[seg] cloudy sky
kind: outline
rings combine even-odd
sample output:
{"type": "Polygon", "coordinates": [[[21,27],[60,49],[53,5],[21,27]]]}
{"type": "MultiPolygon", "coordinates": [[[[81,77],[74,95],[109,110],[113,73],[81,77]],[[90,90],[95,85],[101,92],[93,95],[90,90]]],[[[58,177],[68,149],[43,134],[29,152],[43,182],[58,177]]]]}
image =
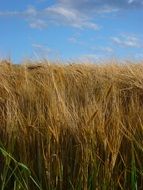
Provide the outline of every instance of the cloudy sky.
{"type": "Polygon", "coordinates": [[[71,60],[83,58],[96,59],[102,59],[114,57],[117,58],[143,59],[143,4],[143,0],[22,0],[24,1],[16,0],[0,0],[0,57],[4,58],[8,57],[12,58],[16,63],[26,58],[38,59],[42,57],[53,59],[71,60]]]}

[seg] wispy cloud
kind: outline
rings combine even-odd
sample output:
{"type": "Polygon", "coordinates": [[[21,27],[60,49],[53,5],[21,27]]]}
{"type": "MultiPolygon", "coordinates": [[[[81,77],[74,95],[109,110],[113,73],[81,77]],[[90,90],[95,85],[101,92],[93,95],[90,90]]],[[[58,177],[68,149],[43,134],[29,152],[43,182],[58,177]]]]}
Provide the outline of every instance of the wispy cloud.
{"type": "Polygon", "coordinates": [[[1,11],[0,12],[0,16],[3,17],[17,16],[19,15],[19,12],[17,11],[3,11],[5,12],[1,11]]]}
{"type": "Polygon", "coordinates": [[[73,37],[68,38],[68,41],[75,44],[79,42],[78,41],[76,37],[75,36],[71,36],[73,37]]]}
{"type": "Polygon", "coordinates": [[[87,45],[85,41],[80,39],[80,35],[78,34],[76,34],[68,38],[68,42],[69,42],[76,45],[83,46],[87,47],[87,45]]]}
{"type": "Polygon", "coordinates": [[[32,44],[33,54],[38,58],[48,58],[48,59],[50,58],[57,59],[55,58],[60,59],[61,57],[61,53],[57,50],[49,48],[48,45],[39,43],[34,43],[32,44]]]}
{"type": "Polygon", "coordinates": [[[134,2],[136,0],[128,0],[129,5],[130,4],[134,2]]]}
{"type": "Polygon", "coordinates": [[[99,28],[99,27],[96,23],[92,22],[90,18],[89,17],[74,9],[63,6],[62,7],[59,3],[58,5],[52,6],[47,8],[43,11],[45,15],[46,15],[50,16],[51,20],[56,21],[54,22],[59,23],[63,25],[68,25],[73,27],[82,29],[86,28],[96,30],[100,29],[99,28]]]}
{"type": "Polygon", "coordinates": [[[98,52],[111,53],[114,51],[113,48],[112,48],[109,46],[103,46],[105,47],[99,46],[93,46],[95,47],[91,47],[91,50],[98,52]]]}
{"type": "Polygon", "coordinates": [[[82,56],[78,59],[85,61],[96,61],[100,59],[102,57],[100,55],[96,54],[87,54],[83,55],[80,55],[82,56]]]}
{"type": "Polygon", "coordinates": [[[112,46],[110,42],[108,46],[108,44],[105,46],[98,45],[100,44],[95,41],[95,45],[93,45],[93,39],[88,39],[88,41],[85,41],[81,34],[82,33],[76,32],[78,33],[74,33],[71,37],[68,38],[68,42],[72,43],[70,44],[75,44],[77,46],[78,44],[78,46],[86,48],[86,50],[91,52],[90,55],[93,54],[91,55],[103,54],[110,55],[114,53],[114,48],[113,50],[112,46]]]}
{"type": "Polygon", "coordinates": [[[136,59],[141,59],[142,61],[143,57],[143,53],[136,53],[135,56],[136,59]]]}
{"type": "MultiPolygon", "coordinates": [[[[9,16],[21,17],[28,21],[30,27],[40,29],[45,28],[50,24],[54,24],[70,26],[75,28],[84,29],[99,30],[100,26],[95,22],[95,17],[100,14],[107,14],[119,11],[119,10],[123,10],[135,8],[137,9],[139,8],[143,8],[143,0],[122,0],[118,1],[108,0],[56,0],[53,4],[48,6],[43,9],[37,9],[34,7],[30,7],[22,12],[20,11],[0,11],[0,17],[5,16],[9,16]]],[[[43,0],[37,0],[40,1],[45,1],[43,0]]]]}
{"type": "Polygon", "coordinates": [[[133,35],[128,35],[128,34],[126,35],[121,35],[117,37],[113,37],[111,38],[114,43],[120,46],[124,47],[135,48],[139,48],[143,47],[143,45],[141,39],[140,39],[137,37],[133,35]]]}
{"type": "Polygon", "coordinates": [[[37,2],[42,3],[47,1],[49,0],[37,0],[37,2]]]}
{"type": "Polygon", "coordinates": [[[0,11],[0,16],[7,17],[21,17],[25,19],[29,24],[30,27],[40,29],[45,28],[50,24],[65,25],[70,26],[75,28],[84,29],[86,28],[94,30],[98,30],[99,28],[99,27],[95,22],[91,21],[91,18],[86,15],[85,15],[74,9],[62,6],[59,4],[51,6],[41,10],[37,10],[36,8],[32,7],[30,7],[22,12],[18,11],[10,11],[4,12],[0,11]]]}
{"type": "Polygon", "coordinates": [[[51,53],[51,49],[45,45],[37,43],[33,43],[32,46],[32,47],[34,50],[35,51],[41,52],[45,54],[47,54],[51,53]]]}
{"type": "Polygon", "coordinates": [[[31,28],[42,29],[47,28],[48,25],[47,22],[43,21],[45,20],[37,19],[32,20],[30,23],[29,21],[29,25],[31,28]]]}
{"type": "Polygon", "coordinates": [[[80,9],[80,7],[82,11],[92,10],[96,11],[98,9],[102,9],[107,7],[114,8],[112,9],[117,8],[125,9],[128,8],[130,9],[135,8],[141,8],[141,5],[143,9],[143,3],[142,5],[143,1],[141,0],[119,0],[121,1],[117,0],[77,0],[79,1],[75,0],[56,0],[60,3],[66,6],[70,7],[74,7],[76,9],[80,9]]]}
{"type": "Polygon", "coordinates": [[[21,11],[16,10],[10,11],[0,11],[0,16],[3,17],[1,16],[6,17],[14,16],[27,17],[36,17],[38,15],[38,11],[33,7],[31,6],[26,9],[27,10],[21,11]]]}
{"type": "Polygon", "coordinates": [[[102,60],[103,60],[107,59],[106,60],[112,57],[109,56],[111,55],[107,55],[98,53],[94,53],[92,54],[87,54],[79,56],[79,60],[84,61],[88,61],[86,62],[90,61],[88,62],[94,61],[92,62],[96,61],[100,62],[98,61],[102,62],[102,60]]]}

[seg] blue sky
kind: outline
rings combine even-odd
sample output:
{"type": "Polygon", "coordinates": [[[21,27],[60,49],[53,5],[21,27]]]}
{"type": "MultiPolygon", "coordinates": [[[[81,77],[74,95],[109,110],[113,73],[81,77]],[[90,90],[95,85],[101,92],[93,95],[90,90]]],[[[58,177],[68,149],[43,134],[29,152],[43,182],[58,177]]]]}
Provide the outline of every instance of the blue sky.
{"type": "Polygon", "coordinates": [[[16,0],[0,0],[0,57],[6,58],[9,57],[16,62],[18,62],[24,59],[30,58],[34,59],[45,58],[56,60],[94,59],[96,60],[109,58],[134,59],[143,59],[143,26],[142,22],[143,18],[143,0],[52,0],[22,0],[24,1],[16,0]]]}

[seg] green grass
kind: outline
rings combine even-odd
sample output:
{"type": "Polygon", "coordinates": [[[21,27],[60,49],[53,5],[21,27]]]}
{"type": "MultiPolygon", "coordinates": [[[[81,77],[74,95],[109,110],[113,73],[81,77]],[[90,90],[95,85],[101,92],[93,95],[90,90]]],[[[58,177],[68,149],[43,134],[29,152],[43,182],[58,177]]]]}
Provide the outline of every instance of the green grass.
{"type": "Polygon", "coordinates": [[[12,181],[13,187],[14,190],[27,190],[29,189],[28,185],[28,181],[31,181],[35,186],[35,190],[36,188],[40,190],[41,190],[41,187],[39,185],[31,175],[31,172],[27,166],[22,163],[19,162],[15,160],[15,158],[10,155],[7,151],[0,147],[0,154],[4,161],[3,164],[3,169],[1,173],[1,190],[10,189],[11,189],[11,184],[9,187],[9,182],[12,181]]]}

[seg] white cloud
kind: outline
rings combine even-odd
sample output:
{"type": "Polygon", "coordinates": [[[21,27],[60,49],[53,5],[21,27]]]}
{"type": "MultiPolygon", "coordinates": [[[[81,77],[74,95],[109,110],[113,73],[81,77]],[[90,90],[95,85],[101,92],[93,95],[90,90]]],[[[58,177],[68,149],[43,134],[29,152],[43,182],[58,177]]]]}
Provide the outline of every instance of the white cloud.
{"type": "Polygon", "coordinates": [[[87,54],[83,56],[83,58],[92,59],[99,59],[100,56],[96,54],[87,54]]]}
{"type": "Polygon", "coordinates": [[[138,8],[137,9],[143,8],[143,3],[142,5],[143,0],[58,0],[56,1],[63,5],[69,7],[71,7],[82,12],[85,12],[89,14],[94,12],[95,14],[97,11],[101,12],[99,11],[103,12],[103,10],[108,8],[110,11],[111,12],[115,10],[115,9],[117,10],[122,9],[122,10],[138,8]]]}
{"type": "Polygon", "coordinates": [[[11,16],[15,17],[13,16],[27,17],[34,17],[38,15],[38,11],[33,7],[31,6],[26,9],[27,10],[21,11],[14,11],[16,10],[10,11],[0,11],[0,16],[3,17],[1,16],[5,17],[9,17],[11,16]]]}
{"type": "Polygon", "coordinates": [[[72,21],[73,20],[77,19],[77,12],[75,10],[64,8],[66,7],[58,6],[53,6],[48,8],[47,7],[46,11],[52,14],[59,16],[59,15],[64,17],[67,18],[67,19],[72,21]]]}
{"type": "Polygon", "coordinates": [[[29,25],[31,28],[42,29],[46,28],[48,24],[43,20],[39,19],[35,19],[29,23],[29,25]]]}
{"type": "Polygon", "coordinates": [[[71,44],[75,44],[77,47],[77,45],[83,48],[83,47],[90,50],[90,47],[91,45],[89,41],[90,41],[88,38],[88,41],[85,40],[82,35],[81,31],[79,32],[73,33],[73,35],[72,35],[67,39],[69,43],[70,41],[71,44]]]}
{"type": "Polygon", "coordinates": [[[38,50],[43,51],[49,53],[51,52],[51,49],[45,45],[37,43],[33,43],[32,46],[34,49],[40,51],[38,50]]]}
{"type": "Polygon", "coordinates": [[[76,37],[74,36],[73,36],[69,38],[68,41],[75,44],[79,42],[78,41],[76,37]]]}
{"type": "Polygon", "coordinates": [[[28,9],[23,12],[26,16],[30,16],[34,17],[37,16],[38,12],[34,7],[28,7],[28,9]]]}
{"type": "Polygon", "coordinates": [[[128,0],[129,5],[130,4],[134,2],[136,0],[128,0]]]}
{"type": "Polygon", "coordinates": [[[109,46],[103,46],[105,47],[99,46],[93,46],[95,47],[91,47],[91,50],[100,52],[111,53],[114,51],[113,48],[112,48],[109,46]]]}
{"type": "Polygon", "coordinates": [[[33,54],[34,54],[36,58],[45,58],[49,59],[50,58],[55,59],[59,59],[61,58],[61,54],[58,50],[49,48],[48,45],[39,43],[33,43],[32,46],[33,50],[33,54]]]}
{"type": "Polygon", "coordinates": [[[87,62],[90,61],[88,62],[94,61],[92,62],[97,61],[103,62],[102,61],[102,60],[106,60],[110,58],[110,55],[108,55],[96,53],[95,54],[93,53],[94,54],[89,54],[81,55],[79,58],[79,60],[87,62]]]}
{"type": "Polygon", "coordinates": [[[129,34],[125,35],[121,35],[117,37],[113,37],[111,38],[114,43],[123,47],[137,48],[141,48],[143,45],[141,41],[142,40],[133,35],[127,35],[129,34]]]}
{"type": "Polygon", "coordinates": [[[135,56],[136,59],[143,59],[143,53],[136,53],[135,56]]]}
{"type": "Polygon", "coordinates": [[[60,4],[55,6],[49,7],[46,9],[44,10],[48,13],[46,14],[49,14],[51,18],[57,22],[60,21],[60,23],[64,25],[68,25],[76,28],[82,28],[80,29],[86,28],[96,30],[100,29],[99,28],[99,26],[95,23],[90,20],[90,18],[85,15],[74,9],[62,6],[60,4]]]}
{"type": "Polygon", "coordinates": [[[68,39],[68,40],[70,43],[82,46],[87,46],[87,44],[85,43],[86,42],[80,39],[80,35],[81,34],[77,33],[75,34],[69,38],[68,39]]]}
{"type": "Polygon", "coordinates": [[[88,62],[89,60],[89,62],[92,61],[96,61],[100,60],[102,56],[97,54],[84,54],[86,55],[82,55],[78,58],[79,60],[88,62]]]}
{"type": "Polygon", "coordinates": [[[19,12],[17,11],[0,11],[0,16],[3,17],[17,16],[19,15],[19,12]]]}
{"type": "Polygon", "coordinates": [[[25,19],[29,24],[30,27],[35,28],[41,29],[47,27],[47,25],[52,24],[65,25],[70,26],[75,28],[84,29],[86,28],[94,30],[98,30],[99,28],[99,27],[95,22],[91,21],[91,18],[77,10],[67,7],[63,6],[59,4],[55,4],[57,5],[53,5],[41,10],[38,10],[33,7],[30,7],[22,12],[18,11],[14,11],[0,12],[0,16],[10,16],[21,17],[25,19]]]}
{"type": "Polygon", "coordinates": [[[49,58],[50,57],[51,49],[48,47],[42,44],[37,43],[33,43],[32,45],[33,51],[34,56],[39,59],[39,58],[44,57],[45,58],[49,58]]]}
{"type": "Polygon", "coordinates": [[[48,1],[46,0],[37,0],[37,2],[42,3],[48,1]]]}
{"type": "MultiPolygon", "coordinates": [[[[75,28],[96,30],[100,29],[100,25],[99,27],[97,23],[95,23],[95,17],[98,15],[109,14],[115,12],[115,13],[120,10],[124,10],[132,8],[143,8],[143,4],[142,2],[143,0],[122,0],[118,1],[108,0],[56,0],[53,4],[48,6],[43,9],[38,10],[34,7],[30,7],[22,12],[20,11],[5,11],[7,12],[0,11],[0,16],[10,16],[21,17],[25,19],[29,24],[30,27],[35,28],[41,29],[46,27],[50,24],[54,24],[70,26],[75,28]]],[[[45,0],[36,0],[39,1],[47,1],[45,0]]]]}
{"type": "Polygon", "coordinates": [[[113,48],[109,47],[103,47],[99,49],[102,51],[106,51],[104,52],[112,53],[113,52],[113,48]]]}
{"type": "Polygon", "coordinates": [[[113,3],[106,2],[106,0],[101,0],[103,1],[99,0],[57,0],[58,3],[56,4],[58,5],[68,9],[72,9],[75,10],[81,14],[87,15],[86,16],[91,18],[92,16],[92,18],[100,14],[107,14],[119,11],[119,7],[115,6],[113,6],[113,3]]]}

